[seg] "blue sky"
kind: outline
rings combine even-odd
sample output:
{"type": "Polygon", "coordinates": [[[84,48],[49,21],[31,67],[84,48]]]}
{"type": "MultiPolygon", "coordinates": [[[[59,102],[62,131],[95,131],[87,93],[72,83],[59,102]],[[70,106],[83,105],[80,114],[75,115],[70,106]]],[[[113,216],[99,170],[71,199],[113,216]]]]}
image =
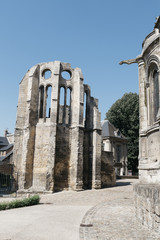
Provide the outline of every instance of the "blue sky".
{"type": "Polygon", "coordinates": [[[155,19],[160,13],[160,0],[60,0],[13,0],[0,0],[0,68],[1,72],[0,79],[0,135],[3,135],[4,128],[8,128],[9,132],[14,132],[16,117],[16,108],[18,101],[19,84],[25,74],[29,68],[38,63],[58,60],[71,63],[72,67],[81,67],[84,77],[84,83],[91,85],[91,92],[93,96],[99,99],[99,109],[102,114],[102,119],[105,119],[105,114],[116,100],[122,97],[125,92],[138,92],[138,68],[136,64],[119,66],[120,60],[134,58],[141,53],[141,47],[144,39],[154,28],[155,19]]]}

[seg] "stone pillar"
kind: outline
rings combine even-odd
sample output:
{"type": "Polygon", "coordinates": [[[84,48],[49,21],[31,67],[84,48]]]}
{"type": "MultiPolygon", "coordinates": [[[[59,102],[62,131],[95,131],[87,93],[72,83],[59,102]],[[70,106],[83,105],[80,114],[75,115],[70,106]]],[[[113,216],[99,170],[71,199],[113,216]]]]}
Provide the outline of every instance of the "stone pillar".
{"type": "Polygon", "coordinates": [[[140,131],[139,146],[139,176],[141,181],[141,170],[144,166],[145,163],[146,165],[146,159],[144,155],[145,152],[146,155],[146,151],[144,152],[143,149],[145,149],[145,132],[147,128],[147,108],[146,103],[147,105],[146,92],[146,78],[145,65],[143,60],[141,58],[138,62],[139,74],[139,109],[140,117],[139,115],[140,128],[139,133],[140,131]]]}
{"type": "Polygon", "coordinates": [[[125,175],[128,175],[128,164],[127,151],[127,143],[125,143],[124,146],[124,158],[125,172],[124,170],[125,175]]]}
{"type": "Polygon", "coordinates": [[[92,188],[97,189],[101,188],[101,115],[99,111],[98,110],[98,101],[97,99],[93,99],[94,106],[93,109],[93,153],[92,176],[92,188]]]}
{"type": "MultiPolygon", "coordinates": [[[[42,84],[46,87],[45,85],[48,80],[48,85],[52,85],[51,102],[50,118],[46,118],[46,114],[45,110],[44,111],[44,118],[40,118],[36,126],[36,133],[35,144],[36,148],[35,149],[33,171],[33,191],[36,192],[54,191],[54,169],[55,159],[56,139],[57,123],[58,101],[59,82],[60,66],[60,61],[55,61],[55,62],[42,65],[40,69],[40,74],[41,78],[39,83],[42,84]],[[43,79],[42,74],[45,69],[50,69],[52,73],[50,80],[43,79]]],[[[46,97],[45,99],[46,94],[44,94],[44,103],[46,103],[46,97]]],[[[44,105],[44,110],[46,108],[44,105]]]]}
{"type": "Polygon", "coordinates": [[[84,131],[83,122],[83,96],[84,92],[83,81],[83,76],[81,70],[78,68],[74,69],[74,70],[72,82],[73,83],[71,108],[72,108],[72,113],[71,134],[71,143],[70,164],[70,171],[69,176],[70,174],[69,188],[75,190],[81,190],[83,185],[83,142],[84,134],[83,129],[84,131]]]}
{"type": "Polygon", "coordinates": [[[140,110],[139,108],[140,114],[140,132],[142,132],[146,130],[147,126],[147,120],[146,122],[147,116],[147,109],[146,104],[147,98],[146,100],[146,95],[145,90],[146,92],[145,86],[146,82],[146,78],[145,65],[143,60],[142,59],[138,61],[139,77],[139,106],[140,110]]]}
{"type": "Polygon", "coordinates": [[[29,70],[23,79],[20,84],[18,106],[17,112],[17,116],[15,132],[15,140],[13,157],[14,163],[14,177],[16,182],[18,179],[18,187],[19,191],[23,191],[28,188],[32,186],[33,168],[34,148],[35,132],[35,128],[37,120],[38,106],[38,74],[37,72],[39,67],[36,65],[29,70]]]}

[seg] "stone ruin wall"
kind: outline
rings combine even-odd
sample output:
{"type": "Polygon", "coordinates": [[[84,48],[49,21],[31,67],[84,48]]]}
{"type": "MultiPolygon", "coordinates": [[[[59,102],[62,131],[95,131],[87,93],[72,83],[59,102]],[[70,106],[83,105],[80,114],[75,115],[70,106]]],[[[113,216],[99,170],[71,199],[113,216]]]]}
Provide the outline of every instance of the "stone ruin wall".
{"type": "Polygon", "coordinates": [[[69,63],[54,62],[44,63],[36,65],[27,72],[20,84],[16,126],[15,131],[15,140],[13,157],[14,161],[14,175],[15,181],[18,181],[18,186],[19,192],[52,192],[56,190],[68,189],[79,190],[89,188],[101,188],[101,117],[98,108],[98,100],[90,96],[90,90],[89,86],[84,84],[81,69],[78,68],[72,69],[69,63]],[[69,80],[64,79],[61,74],[66,71],[70,76],[69,80]],[[50,90],[50,106],[48,106],[49,88],[50,90]],[[61,95],[63,94],[63,103],[61,103],[61,95]]]}

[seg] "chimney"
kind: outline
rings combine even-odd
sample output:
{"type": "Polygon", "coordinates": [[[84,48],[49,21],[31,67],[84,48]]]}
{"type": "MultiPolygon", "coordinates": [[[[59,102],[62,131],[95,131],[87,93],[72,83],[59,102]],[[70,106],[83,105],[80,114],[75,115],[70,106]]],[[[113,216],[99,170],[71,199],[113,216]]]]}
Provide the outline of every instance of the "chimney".
{"type": "Polygon", "coordinates": [[[6,128],[4,131],[4,137],[7,137],[8,131],[6,128]]]}

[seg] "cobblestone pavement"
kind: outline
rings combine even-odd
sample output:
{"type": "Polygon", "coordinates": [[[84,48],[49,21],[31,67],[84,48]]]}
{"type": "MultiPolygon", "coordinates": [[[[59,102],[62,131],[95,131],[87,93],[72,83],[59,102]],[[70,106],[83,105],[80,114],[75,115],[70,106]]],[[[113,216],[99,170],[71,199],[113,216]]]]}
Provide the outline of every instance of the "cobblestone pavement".
{"type": "Polygon", "coordinates": [[[148,228],[137,223],[134,214],[134,209],[130,200],[131,199],[125,199],[120,201],[114,200],[110,203],[105,202],[96,206],[89,210],[83,219],[80,229],[80,239],[92,240],[96,239],[113,240],[131,240],[135,239],[138,240],[142,240],[160,239],[160,234],[155,234],[151,232],[148,228]]]}
{"type": "Polygon", "coordinates": [[[42,195],[41,198],[41,203],[47,203],[57,205],[76,205],[85,206],[89,205],[90,206],[94,206],[100,203],[105,202],[110,202],[115,199],[119,200],[126,198],[133,198],[133,183],[137,183],[137,179],[122,179],[117,181],[117,185],[114,187],[107,188],[96,190],[88,190],[76,192],[77,191],[64,191],[51,194],[42,195]]]}
{"type": "Polygon", "coordinates": [[[133,201],[133,196],[132,185],[135,180],[131,180],[131,185],[125,186],[125,181],[123,180],[121,184],[119,181],[119,187],[112,189],[108,189],[109,194],[105,200],[105,202],[99,204],[90,209],[85,215],[82,221],[80,228],[80,240],[93,240],[97,239],[106,240],[145,240],[160,239],[160,233],[154,233],[145,226],[143,226],[139,223],[137,221],[135,217],[135,211],[133,201]],[[115,194],[112,193],[117,193],[115,194]]]}
{"type": "Polygon", "coordinates": [[[92,240],[96,239],[105,240],[145,240],[160,239],[160,234],[155,234],[150,231],[147,227],[143,226],[136,221],[133,200],[133,184],[138,181],[135,179],[124,179],[117,181],[117,187],[103,189],[99,190],[90,190],[79,192],[63,192],[63,198],[61,198],[61,193],[55,193],[56,197],[50,198],[50,196],[43,196],[41,201],[46,202],[50,201],[54,204],[68,204],[72,203],[72,205],[93,205],[93,207],[86,213],[82,221],[80,228],[80,239],[92,240]]]}
{"type": "MultiPolygon", "coordinates": [[[[26,240],[30,239],[35,240],[39,239],[49,240],[55,239],[62,240],[60,239],[73,240],[77,239],[84,240],[93,240],[97,239],[104,240],[145,240],[160,239],[160,234],[155,234],[144,226],[136,222],[134,213],[133,196],[133,184],[138,181],[134,179],[117,180],[117,186],[115,187],[96,190],[89,190],[77,192],[71,191],[65,191],[52,194],[42,195],[41,198],[41,205],[26,209],[16,210],[4,211],[2,219],[8,221],[7,231],[11,231],[7,234],[1,233],[0,239],[6,239],[14,233],[15,238],[8,238],[11,239],[26,240]],[[20,224],[21,228],[17,230],[21,233],[20,238],[16,238],[20,235],[15,233],[15,228],[11,229],[13,223],[10,219],[12,213],[19,214],[22,212],[22,217],[26,216],[26,223],[18,220],[16,224],[20,224]],[[44,218],[45,230],[49,236],[44,238],[42,233],[39,231],[42,227],[41,219],[44,218]],[[28,223],[31,231],[26,231],[24,235],[24,229],[28,229],[28,223]],[[33,218],[33,216],[37,219],[32,219],[32,224],[28,219],[33,218]],[[34,216],[33,211],[37,211],[37,214],[34,216]],[[33,234],[31,239],[29,233],[29,232],[33,234]],[[77,232],[79,227],[79,233],[77,232]],[[39,229],[37,233],[36,229],[39,229]],[[38,218],[39,220],[39,226],[38,223],[38,218]]],[[[4,223],[3,230],[1,224],[0,232],[6,232],[4,223]]],[[[1,198],[0,200],[7,200],[7,198],[1,198]]],[[[14,219],[17,217],[14,214],[14,219]]]]}

